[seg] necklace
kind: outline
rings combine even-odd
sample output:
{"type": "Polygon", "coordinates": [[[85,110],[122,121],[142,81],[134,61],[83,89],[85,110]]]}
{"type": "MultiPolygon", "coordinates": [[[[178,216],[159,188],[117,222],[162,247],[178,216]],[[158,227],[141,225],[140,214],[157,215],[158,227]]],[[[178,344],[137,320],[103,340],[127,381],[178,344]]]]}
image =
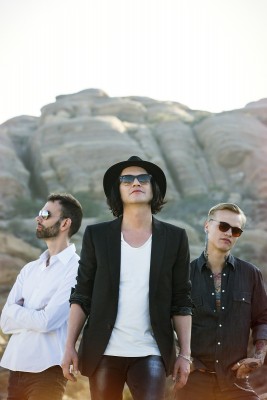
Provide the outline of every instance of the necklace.
{"type": "Polygon", "coordinates": [[[216,303],[216,308],[219,312],[221,304],[221,279],[222,273],[220,272],[218,273],[213,273],[213,277],[215,289],[216,303]]]}

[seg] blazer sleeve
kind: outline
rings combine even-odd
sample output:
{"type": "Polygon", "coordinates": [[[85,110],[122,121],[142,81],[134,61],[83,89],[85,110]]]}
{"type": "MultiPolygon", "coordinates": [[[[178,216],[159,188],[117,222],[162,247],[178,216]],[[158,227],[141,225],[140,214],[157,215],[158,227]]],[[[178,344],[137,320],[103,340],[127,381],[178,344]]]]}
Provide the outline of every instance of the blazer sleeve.
{"type": "Polygon", "coordinates": [[[83,236],[82,246],[77,277],[77,283],[75,287],[72,291],[70,298],[70,304],[79,304],[87,316],[90,314],[93,289],[97,265],[92,235],[92,228],[88,225],[83,236]]]}
{"type": "Polygon", "coordinates": [[[179,240],[180,245],[176,247],[178,247],[176,260],[173,267],[172,294],[171,315],[192,315],[191,285],[190,276],[190,254],[189,249],[188,238],[185,230],[181,228],[181,232],[179,240]]]}

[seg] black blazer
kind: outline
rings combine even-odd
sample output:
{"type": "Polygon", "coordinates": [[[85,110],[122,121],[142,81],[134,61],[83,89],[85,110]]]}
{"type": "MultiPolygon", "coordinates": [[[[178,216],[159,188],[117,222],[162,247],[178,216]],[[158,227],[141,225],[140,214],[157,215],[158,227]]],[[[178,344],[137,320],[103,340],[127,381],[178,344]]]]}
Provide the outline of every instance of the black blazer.
{"type": "MultiPolygon", "coordinates": [[[[110,338],[112,330],[116,320],[119,294],[120,271],[121,235],[121,218],[112,221],[101,223],[87,227],[84,234],[76,286],[70,298],[70,303],[79,303],[88,317],[83,332],[79,350],[79,369],[83,375],[89,376],[93,373],[105,350],[110,338]]],[[[185,230],[170,224],[159,221],[153,218],[151,260],[149,287],[149,305],[151,324],[155,338],[165,365],[167,375],[171,373],[175,358],[175,349],[174,332],[171,317],[175,315],[191,315],[191,301],[190,294],[191,284],[189,279],[190,271],[190,262],[188,240],[185,230]]]]}

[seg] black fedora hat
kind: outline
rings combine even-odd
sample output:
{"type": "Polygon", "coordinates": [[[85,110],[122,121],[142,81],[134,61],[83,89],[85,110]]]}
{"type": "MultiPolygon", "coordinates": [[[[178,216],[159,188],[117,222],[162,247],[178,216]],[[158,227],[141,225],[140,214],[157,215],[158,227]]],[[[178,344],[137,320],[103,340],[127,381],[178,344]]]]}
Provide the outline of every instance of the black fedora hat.
{"type": "Polygon", "coordinates": [[[114,183],[119,176],[122,170],[128,167],[133,166],[138,166],[144,168],[147,172],[153,176],[153,178],[157,183],[160,189],[163,199],[166,192],[166,178],[164,173],[161,168],[154,164],[150,162],[143,160],[137,156],[131,156],[128,160],[117,163],[112,166],[108,169],[104,175],[103,182],[104,191],[107,197],[109,196],[112,187],[114,183]]]}

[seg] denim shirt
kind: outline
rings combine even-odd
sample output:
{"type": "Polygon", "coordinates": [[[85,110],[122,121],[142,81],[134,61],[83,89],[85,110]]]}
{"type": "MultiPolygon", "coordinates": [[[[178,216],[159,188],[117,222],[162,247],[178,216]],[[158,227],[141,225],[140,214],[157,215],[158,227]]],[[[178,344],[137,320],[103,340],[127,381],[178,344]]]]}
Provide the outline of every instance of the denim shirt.
{"type": "Polygon", "coordinates": [[[235,363],[247,357],[247,350],[250,333],[252,331],[253,342],[260,339],[267,339],[267,297],[261,273],[259,269],[253,265],[231,255],[230,254],[222,271],[221,282],[221,305],[220,310],[216,310],[216,297],[213,274],[206,264],[206,260],[203,254],[191,263],[192,298],[194,306],[192,325],[192,331],[191,350],[195,368],[201,368],[216,372],[219,384],[222,390],[226,389],[235,379],[235,372],[230,369],[235,363]]]}

